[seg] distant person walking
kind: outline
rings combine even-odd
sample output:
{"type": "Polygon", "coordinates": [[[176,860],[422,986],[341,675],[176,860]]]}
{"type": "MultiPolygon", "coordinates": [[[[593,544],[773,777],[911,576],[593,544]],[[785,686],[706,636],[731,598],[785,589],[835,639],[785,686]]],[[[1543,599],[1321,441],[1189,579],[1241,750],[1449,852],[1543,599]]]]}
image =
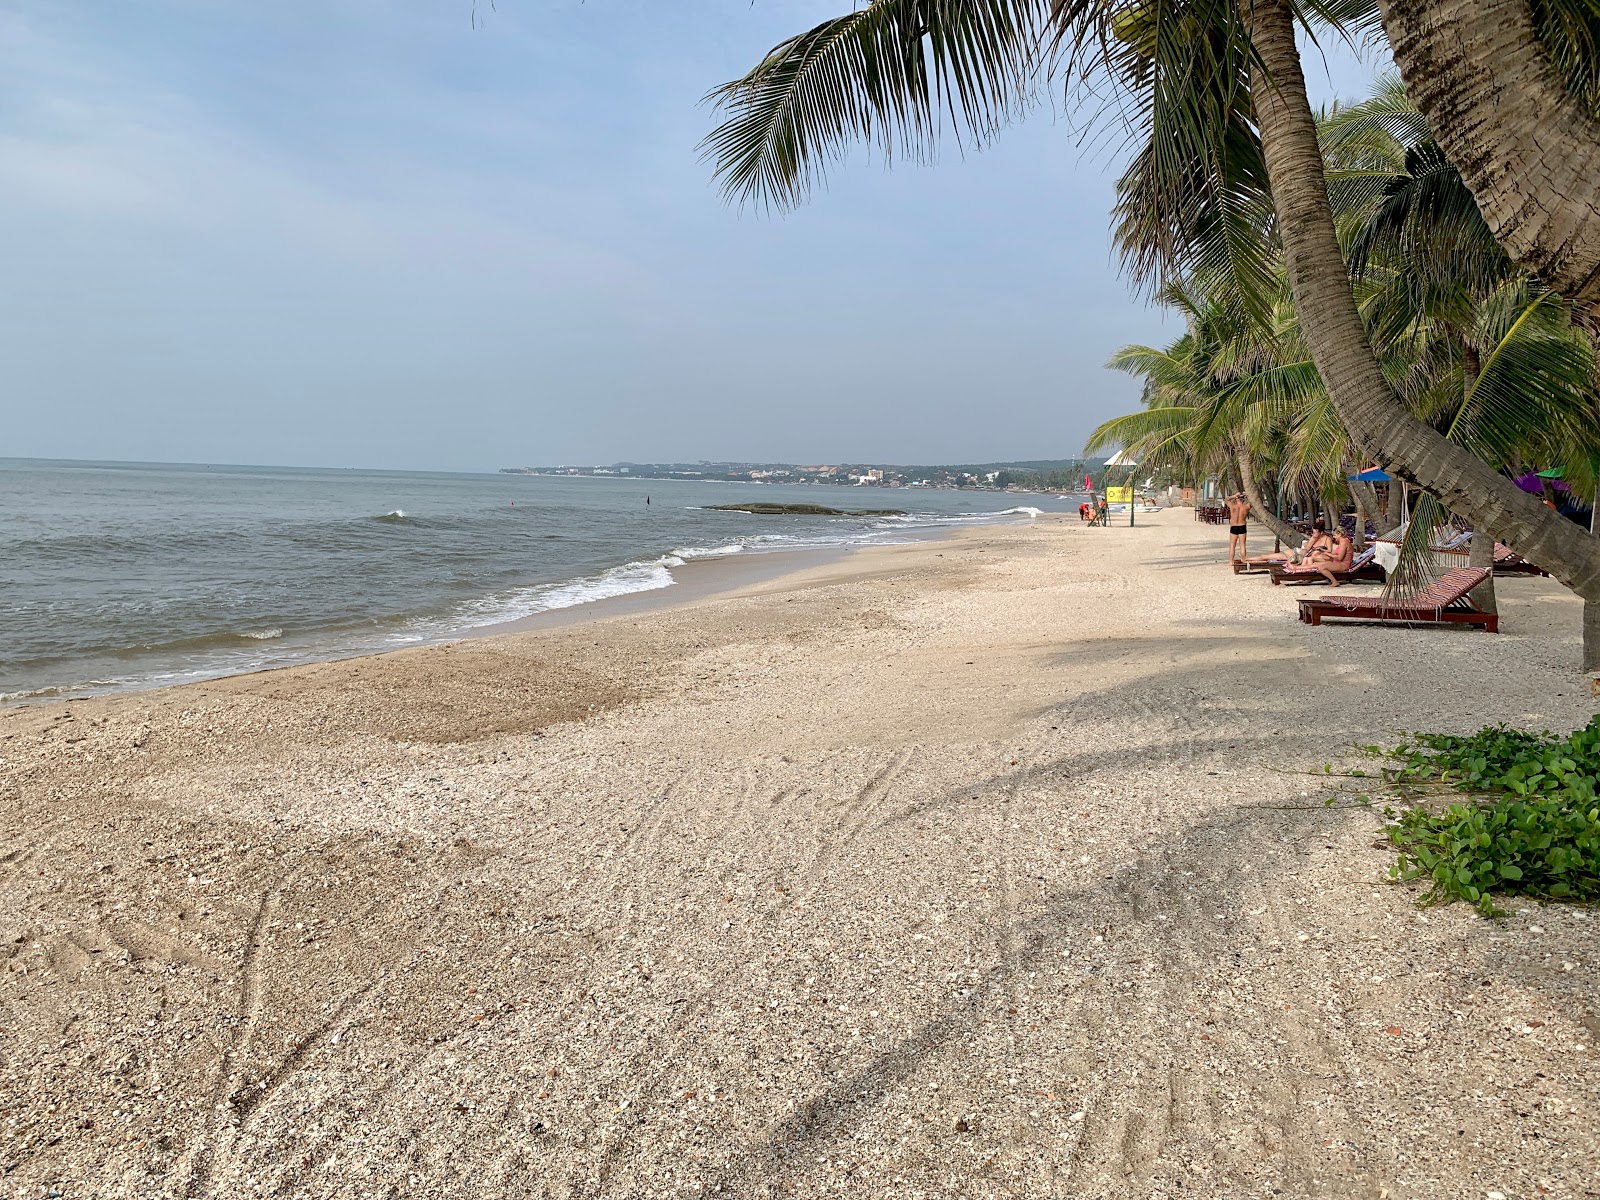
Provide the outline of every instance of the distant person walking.
{"type": "Polygon", "coordinates": [[[1226,505],[1230,520],[1229,533],[1229,564],[1244,560],[1247,556],[1247,541],[1248,523],[1251,507],[1246,495],[1241,491],[1228,498],[1226,505]]]}

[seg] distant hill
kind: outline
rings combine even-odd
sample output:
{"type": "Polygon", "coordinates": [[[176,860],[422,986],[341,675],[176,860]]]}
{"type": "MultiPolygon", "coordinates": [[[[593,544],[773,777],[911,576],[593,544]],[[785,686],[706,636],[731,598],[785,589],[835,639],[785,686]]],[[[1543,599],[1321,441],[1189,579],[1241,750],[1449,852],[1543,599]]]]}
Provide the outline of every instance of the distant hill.
{"type": "MultiPolygon", "coordinates": [[[[903,474],[965,472],[977,474],[1000,470],[1046,473],[1088,469],[1095,472],[1105,465],[1105,457],[1050,460],[996,461],[935,464],[900,464],[871,460],[831,460],[840,468],[879,468],[903,474]]],[[[557,472],[575,469],[612,471],[621,474],[642,474],[747,472],[753,470],[799,470],[802,464],[782,462],[700,460],[696,462],[663,462],[649,463],[622,461],[606,464],[567,464],[556,466],[505,468],[505,472],[557,472]]]]}
{"type": "Polygon", "coordinates": [[[503,468],[504,473],[783,484],[829,484],[893,488],[938,487],[1023,491],[1072,491],[1081,487],[1084,473],[1101,473],[1105,459],[1071,459],[924,465],[899,465],[880,462],[842,462],[803,464],[759,462],[652,463],[618,462],[607,465],[575,465],[503,468]]]}

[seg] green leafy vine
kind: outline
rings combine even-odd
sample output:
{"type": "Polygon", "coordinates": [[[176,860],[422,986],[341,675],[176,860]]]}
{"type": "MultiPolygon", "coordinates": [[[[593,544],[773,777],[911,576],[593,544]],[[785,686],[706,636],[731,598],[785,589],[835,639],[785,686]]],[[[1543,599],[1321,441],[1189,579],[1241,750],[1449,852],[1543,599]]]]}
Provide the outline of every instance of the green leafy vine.
{"type": "Polygon", "coordinates": [[[1411,742],[1385,752],[1369,746],[1397,765],[1383,773],[1400,789],[1444,786],[1472,797],[1438,811],[1420,806],[1405,812],[1387,834],[1401,851],[1390,877],[1402,882],[1424,880],[1432,884],[1421,900],[1426,904],[1466,900],[1487,916],[1504,916],[1491,896],[1517,894],[1553,900],[1595,900],[1600,895],[1600,718],[1598,714],[1588,725],[1565,738],[1550,733],[1532,734],[1496,725],[1468,737],[1417,733],[1411,742]]]}

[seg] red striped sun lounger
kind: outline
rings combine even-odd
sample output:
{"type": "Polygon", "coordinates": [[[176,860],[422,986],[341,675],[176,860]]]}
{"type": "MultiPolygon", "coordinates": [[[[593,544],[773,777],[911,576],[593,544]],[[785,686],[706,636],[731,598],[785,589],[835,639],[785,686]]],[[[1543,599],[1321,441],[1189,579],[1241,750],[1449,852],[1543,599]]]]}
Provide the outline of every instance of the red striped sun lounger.
{"type": "Polygon", "coordinates": [[[1494,573],[1499,576],[1522,575],[1548,576],[1548,572],[1515,553],[1502,543],[1496,543],[1494,551],[1494,573]]]}
{"type": "MultiPolygon", "coordinates": [[[[1385,575],[1381,567],[1374,561],[1375,553],[1370,547],[1354,557],[1350,567],[1346,570],[1333,572],[1340,584],[1355,582],[1384,582],[1385,575]]],[[[1313,569],[1275,562],[1270,569],[1273,585],[1299,586],[1325,582],[1326,577],[1313,569]]]]}
{"type": "Polygon", "coordinates": [[[1406,597],[1348,597],[1327,595],[1299,601],[1299,617],[1302,622],[1315,626],[1327,619],[1358,619],[1420,624],[1445,623],[1476,625],[1491,633],[1498,633],[1498,613],[1483,612],[1467,596],[1489,576],[1489,568],[1457,568],[1445,572],[1424,589],[1406,597]]]}

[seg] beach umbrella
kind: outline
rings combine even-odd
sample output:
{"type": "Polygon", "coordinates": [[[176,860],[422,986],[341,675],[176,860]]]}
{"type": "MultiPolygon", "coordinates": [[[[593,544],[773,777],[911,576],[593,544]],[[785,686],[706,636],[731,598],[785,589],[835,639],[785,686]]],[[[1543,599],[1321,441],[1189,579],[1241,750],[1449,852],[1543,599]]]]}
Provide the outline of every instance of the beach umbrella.
{"type": "Polygon", "coordinates": [[[1554,488],[1558,491],[1569,491],[1570,487],[1562,479],[1563,472],[1561,468],[1539,472],[1528,472],[1513,480],[1522,491],[1537,495],[1542,494],[1544,481],[1549,480],[1554,481],[1554,488]]]}
{"type": "Polygon", "coordinates": [[[1370,482],[1391,482],[1391,477],[1379,467],[1371,467],[1346,478],[1351,481],[1370,482]]]}

